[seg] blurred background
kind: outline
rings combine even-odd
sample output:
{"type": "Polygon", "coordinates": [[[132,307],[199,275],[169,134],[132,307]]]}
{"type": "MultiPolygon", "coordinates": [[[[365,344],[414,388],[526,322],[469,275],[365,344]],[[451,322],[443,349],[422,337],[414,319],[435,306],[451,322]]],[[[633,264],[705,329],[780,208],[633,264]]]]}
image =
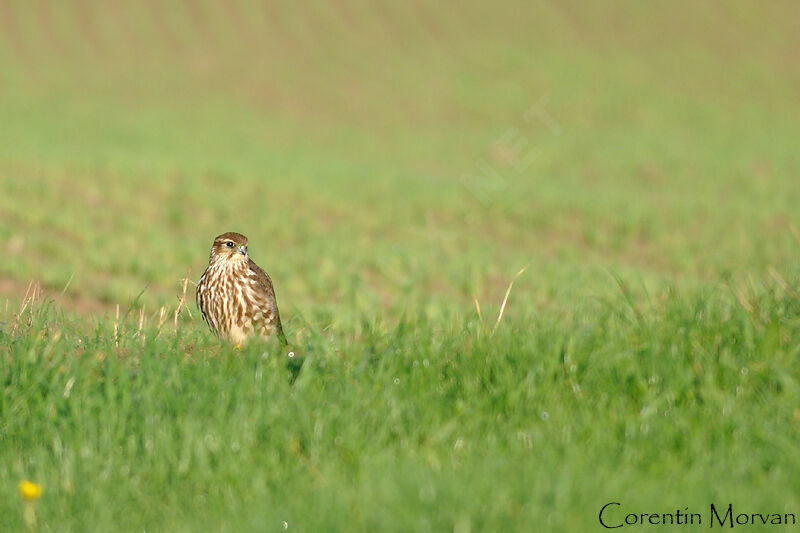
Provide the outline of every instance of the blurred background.
{"type": "Polygon", "coordinates": [[[274,277],[283,315],[305,314],[321,325],[348,323],[363,315],[425,313],[432,317],[474,313],[474,296],[487,313],[497,309],[509,280],[525,263],[534,262],[517,284],[508,312],[510,317],[545,309],[557,310],[609,289],[611,271],[649,285],[712,283],[796,268],[800,241],[798,140],[800,136],[800,7],[794,2],[528,2],[369,2],[358,0],[312,3],[229,1],[132,2],[0,0],[0,242],[5,252],[0,263],[0,299],[20,301],[30,280],[39,280],[69,310],[98,316],[137,297],[150,311],[175,302],[184,276],[200,278],[214,235],[236,230],[249,236],[251,256],[274,277]]]}

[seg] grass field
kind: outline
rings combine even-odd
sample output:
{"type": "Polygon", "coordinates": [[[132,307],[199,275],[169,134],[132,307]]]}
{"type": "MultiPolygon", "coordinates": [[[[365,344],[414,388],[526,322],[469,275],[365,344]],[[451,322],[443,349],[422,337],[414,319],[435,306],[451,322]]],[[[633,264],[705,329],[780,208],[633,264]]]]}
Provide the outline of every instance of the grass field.
{"type": "Polygon", "coordinates": [[[290,3],[31,2],[0,0],[0,304],[0,531],[26,530],[17,484],[25,478],[42,484],[36,531],[601,531],[597,515],[606,502],[622,502],[616,522],[627,513],[697,511],[708,528],[710,503],[745,513],[800,513],[800,185],[800,40],[795,3],[719,2],[692,6],[660,2],[467,2],[456,9],[435,3],[316,2],[302,9],[290,3]],[[188,304],[174,320],[184,278],[199,279],[214,236],[226,230],[248,235],[251,256],[272,275],[294,360],[275,345],[250,344],[238,351],[214,339],[195,309],[191,282],[188,304]],[[499,325],[497,316],[511,279],[528,263],[509,294],[499,325]]]}

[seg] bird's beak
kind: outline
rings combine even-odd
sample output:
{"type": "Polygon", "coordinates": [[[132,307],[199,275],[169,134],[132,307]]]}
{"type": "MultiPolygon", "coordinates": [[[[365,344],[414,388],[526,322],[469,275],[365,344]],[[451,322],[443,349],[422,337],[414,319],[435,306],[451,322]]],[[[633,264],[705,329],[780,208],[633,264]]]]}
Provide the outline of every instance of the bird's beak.
{"type": "Polygon", "coordinates": [[[238,252],[241,254],[246,256],[247,254],[247,247],[245,246],[241,246],[238,248],[238,252]]]}

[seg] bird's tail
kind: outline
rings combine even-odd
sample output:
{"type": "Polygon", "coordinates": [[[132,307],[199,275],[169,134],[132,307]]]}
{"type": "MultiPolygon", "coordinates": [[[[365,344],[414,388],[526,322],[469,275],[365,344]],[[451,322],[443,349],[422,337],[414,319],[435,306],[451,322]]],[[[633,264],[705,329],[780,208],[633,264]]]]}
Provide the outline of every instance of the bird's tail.
{"type": "Polygon", "coordinates": [[[279,321],[278,323],[277,330],[277,335],[279,342],[280,342],[282,347],[284,347],[288,346],[288,343],[284,334],[283,327],[282,329],[282,325],[279,321]]]}

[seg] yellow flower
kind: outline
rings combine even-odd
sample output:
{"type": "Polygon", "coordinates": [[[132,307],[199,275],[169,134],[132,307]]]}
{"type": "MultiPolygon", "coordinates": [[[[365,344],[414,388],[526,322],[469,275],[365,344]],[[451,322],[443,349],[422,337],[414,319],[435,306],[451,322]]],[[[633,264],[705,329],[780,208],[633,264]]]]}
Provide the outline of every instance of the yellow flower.
{"type": "Polygon", "coordinates": [[[18,485],[20,496],[25,500],[32,501],[37,500],[41,496],[42,492],[42,486],[27,480],[23,480],[18,485]]]}

